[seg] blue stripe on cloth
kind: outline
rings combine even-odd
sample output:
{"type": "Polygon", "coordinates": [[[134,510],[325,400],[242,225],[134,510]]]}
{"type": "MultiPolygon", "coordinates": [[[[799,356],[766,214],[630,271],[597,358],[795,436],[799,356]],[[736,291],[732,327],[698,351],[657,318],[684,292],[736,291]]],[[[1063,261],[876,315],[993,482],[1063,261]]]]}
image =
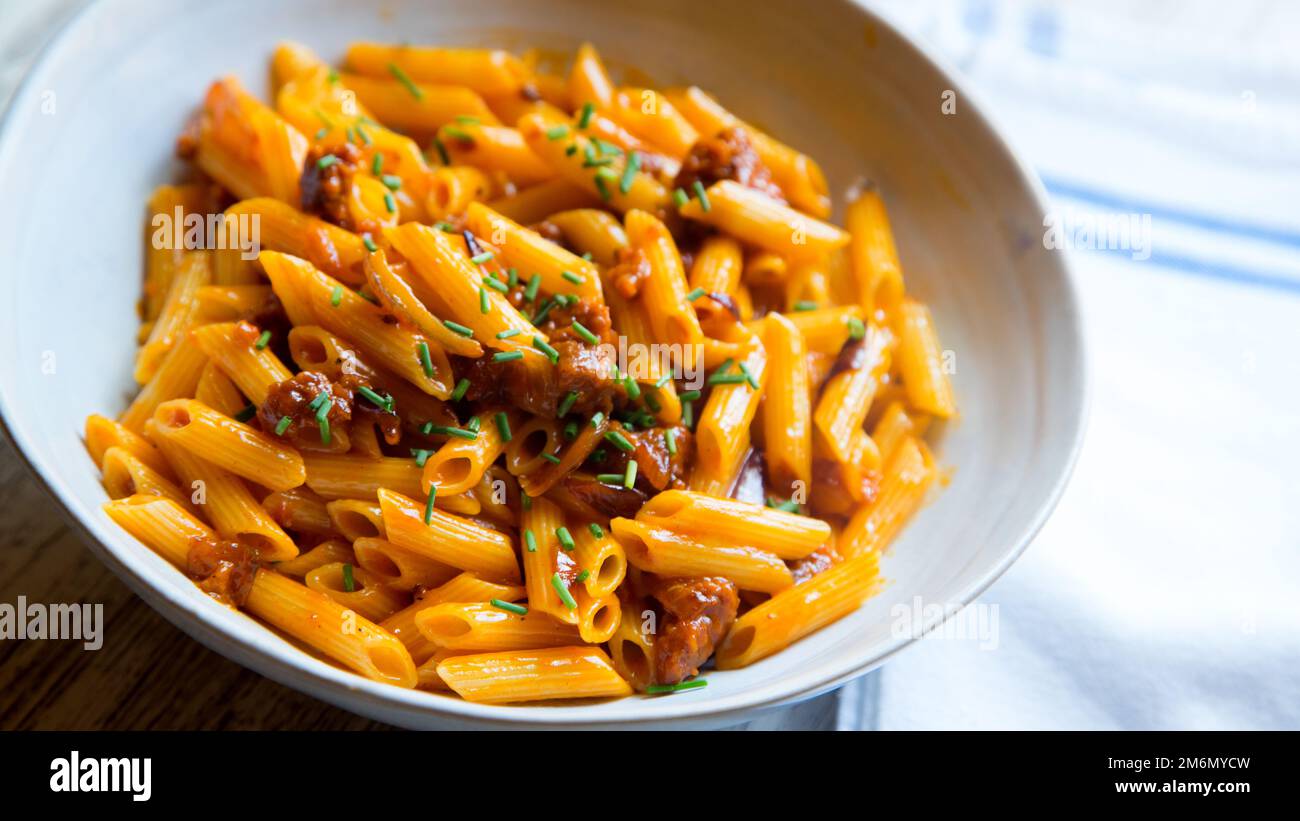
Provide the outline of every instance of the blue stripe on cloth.
{"type": "Polygon", "coordinates": [[[1046,188],[1053,195],[1089,203],[1123,213],[1151,214],[1153,219],[1160,219],[1218,232],[1274,243],[1300,251],[1300,231],[1235,221],[1208,214],[1145,202],[1112,192],[1103,191],[1047,175],[1040,174],[1046,188]]]}

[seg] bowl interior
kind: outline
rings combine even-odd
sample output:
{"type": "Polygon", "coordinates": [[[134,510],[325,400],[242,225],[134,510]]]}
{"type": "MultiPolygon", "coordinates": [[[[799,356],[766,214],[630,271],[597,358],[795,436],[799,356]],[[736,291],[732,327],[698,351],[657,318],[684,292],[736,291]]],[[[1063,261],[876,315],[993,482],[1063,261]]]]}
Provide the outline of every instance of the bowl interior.
{"type": "Polygon", "coordinates": [[[797,0],[606,2],[485,0],[471,4],[417,0],[361,4],[339,0],[197,4],[177,15],[164,0],[105,1],[85,12],[48,51],[15,98],[0,136],[0,241],[9,261],[0,271],[0,408],[11,435],[33,467],[90,535],[96,553],[169,618],[210,645],[267,675],[373,717],[418,727],[447,721],[581,723],[737,720],[747,710],[809,695],[877,663],[905,642],[891,634],[891,609],[895,604],[965,602],[1008,566],[1045,518],[1068,473],[1082,425],[1083,373],[1077,309],[1064,261],[1041,246],[1043,208],[1035,187],[959,85],[889,27],[848,2],[825,2],[812,11],[797,0]],[[129,396],[144,245],[144,204],[153,186],[175,178],[174,139],[213,78],[234,73],[251,89],[265,95],[270,53],[280,39],[299,40],[334,61],[352,39],[573,50],[584,39],[595,43],[615,69],[631,65],[661,86],[692,83],[714,92],[727,107],[820,160],[839,203],[848,185],[863,175],[879,181],[891,212],[909,289],[932,306],[944,346],[954,352],[961,419],[940,432],[937,450],[951,480],[905,531],[883,564],[890,586],[857,614],[746,670],[710,674],[710,687],[682,696],[556,707],[486,708],[443,697],[372,684],[303,655],[257,623],[212,603],[179,574],[113,525],[98,508],[106,498],[79,438],[87,413],[120,411],[129,396]],[[943,113],[943,93],[956,91],[956,113],[943,113]]]}

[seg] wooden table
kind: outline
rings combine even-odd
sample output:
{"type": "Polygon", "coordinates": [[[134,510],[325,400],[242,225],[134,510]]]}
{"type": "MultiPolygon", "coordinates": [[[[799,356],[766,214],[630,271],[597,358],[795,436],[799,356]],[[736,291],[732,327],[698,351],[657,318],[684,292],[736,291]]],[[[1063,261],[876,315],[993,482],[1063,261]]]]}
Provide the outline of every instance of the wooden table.
{"type": "Polygon", "coordinates": [[[375,729],[387,726],[351,714],[273,682],[210,651],[155,613],[96,559],[64,521],[61,512],[21,464],[7,440],[0,436],[0,498],[6,500],[0,518],[0,603],[14,604],[21,594],[30,602],[102,603],[104,607],[103,647],[93,652],[84,649],[81,641],[0,640],[0,730],[35,729],[375,729]]]}

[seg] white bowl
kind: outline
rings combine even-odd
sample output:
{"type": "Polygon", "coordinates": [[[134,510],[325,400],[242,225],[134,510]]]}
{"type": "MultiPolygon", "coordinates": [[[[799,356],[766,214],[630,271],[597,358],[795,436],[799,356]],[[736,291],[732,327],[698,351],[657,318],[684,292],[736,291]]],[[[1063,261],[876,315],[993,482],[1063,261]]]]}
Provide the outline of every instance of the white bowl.
{"type": "Polygon", "coordinates": [[[81,13],[46,50],[15,96],[0,131],[0,293],[0,411],[19,452],[88,537],[93,552],[166,618],[216,651],[285,684],[366,716],[404,726],[718,726],[744,720],[758,711],[811,697],[876,667],[910,640],[892,635],[890,609],[896,603],[967,603],[1006,570],[1040,528],[1063,489],[1082,437],[1086,376],[1078,305],[1064,257],[1042,247],[1044,197],[1040,185],[991,126],[960,82],[889,24],[849,2],[655,0],[430,2],[426,0],[189,3],[179,12],[172,0],[104,0],[81,13]],[[356,39],[571,50],[583,40],[593,40],[614,66],[634,64],[662,85],[690,82],[715,92],[724,104],[822,161],[837,196],[860,174],[879,180],[891,209],[909,289],[932,305],[945,347],[957,352],[955,386],[963,416],[938,438],[940,461],[953,469],[950,482],[907,528],[883,564],[889,586],[857,613],[744,670],[709,673],[709,687],[670,696],[565,706],[495,707],[373,683],[304,654],[261,625],[208,599],[188,580],[109,521],[99,507],[106,498],[79,436],[87,413],[120,411],[129,396],[143,253],[144,204],[152,188],[175,177],[174,139],[213,78],[233,72],[259,93],[265,90],[269,56],[279,39],[298,39],[333,61],[356,39]],[[956,114],[941,112],[942,94],[955,91],[956,114]]]}

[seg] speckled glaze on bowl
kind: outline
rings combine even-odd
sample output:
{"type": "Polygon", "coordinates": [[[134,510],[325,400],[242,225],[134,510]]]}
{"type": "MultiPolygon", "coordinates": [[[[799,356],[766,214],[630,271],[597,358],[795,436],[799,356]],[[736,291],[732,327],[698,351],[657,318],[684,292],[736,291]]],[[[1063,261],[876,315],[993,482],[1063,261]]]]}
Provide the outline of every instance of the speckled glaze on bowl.
{"type": "Polygon", "coordinates": [[[1005,571],[1039,530],[1063,489],[1081,440],[1085,413],[1085,366],[1078,305],[1064,258],[1041,245],[1045,198],[1040,187],[952,74],[884,21],[850,2],[631,0],[475,0],[223,2],[177,4],[168,0],[103,0],[82,12],[45,51],[13,99],[0,132],[0,249],[0,408],[7,431],[33,471],[83,530],[94,553],[168,619],[207,646],[265,675],[360,714],[407,727],[713,727],[740,722],[763,710],[809,698],[874,668],[909,642],[891,634],[890,607],[921,596],[925,602],[967,603],[1005,571]],[[711,90],[731,109],[820,160],[838,197],[860,175],[879,181],[891,210],[909,289],[932,306],[945,346],[957,353],[955,387],[963,415],[937,437],[939,460],[953,469],[950,482],[904,532],[882,566],[891,584],[859,612],[745,670],[709,673],[709,687],[667,697],[550,706],[494,707],[373,683],[304,654],[258,623],[209,600],[180,574],[114,525],[99,509],[106,497],[79,438],[86,414],[120,410],[132,390],[135,313],[143,260],[143,206],[153,186],[174,179],[173,140],[212,79],[233,72],[255,91],[265,92],[269,56],[280,39],[301,40],[332,61],[355,39],[571,50],[583,40],[595,42],[613,66],[635,65],[662,86],[689,82],[711,90]],[[956,92],[956,114],[940,111],[946,90],[956,92]]]}

